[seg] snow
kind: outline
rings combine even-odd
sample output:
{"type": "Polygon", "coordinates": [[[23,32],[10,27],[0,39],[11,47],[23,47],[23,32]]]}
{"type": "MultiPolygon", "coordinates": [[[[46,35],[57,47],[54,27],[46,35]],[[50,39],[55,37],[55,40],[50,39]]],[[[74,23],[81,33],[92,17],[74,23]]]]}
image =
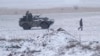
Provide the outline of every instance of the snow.
{"type": "Polygon", "coordinates": [[[100,21],[100,12],[94,12],[90,13],[68,13],[48,14],[40,15],[42,16],[46,16],[50,18],[55,20],[55,23],[49,28],[51,29],[47,29],[33,28],[30,30],[23,30],[18,24],[19,18],[23,16],[24,15],[0,15],[0,56],[7,56],[11,54],[11,55],[16,56],[22,56],[20,55],[29,56],[91,56],[96,55],[100,56],[100,42],[99,44],[100,38],[99,39],[100,33],[100,25],[99,27],[100,21]],[[82,31],[78,31],[77,29],[79,26],[79,22],[80,18],[83,18],[84,26],[84,30],[82,31]],[[65,30],[62,30],[58,31],[59,27],[60,28],[65,30]]]}

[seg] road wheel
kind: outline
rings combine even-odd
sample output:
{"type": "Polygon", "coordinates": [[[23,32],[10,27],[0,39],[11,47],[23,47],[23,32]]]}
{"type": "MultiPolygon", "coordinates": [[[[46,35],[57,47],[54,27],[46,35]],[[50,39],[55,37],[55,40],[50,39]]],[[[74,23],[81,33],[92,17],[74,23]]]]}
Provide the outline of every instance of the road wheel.
{"type": "Polygon", "coordinates": [[[49,24],[45,22],[42,22],[40,25],[42,29],[48,29],[49,28],[49,24]]]}
{"type": "Polygon", "coordinates": [[[29,24],[25,23],[24,25],[23,23],[23,28],[24,30],[28,30],[32,28],[31,27],[29,24]]]}

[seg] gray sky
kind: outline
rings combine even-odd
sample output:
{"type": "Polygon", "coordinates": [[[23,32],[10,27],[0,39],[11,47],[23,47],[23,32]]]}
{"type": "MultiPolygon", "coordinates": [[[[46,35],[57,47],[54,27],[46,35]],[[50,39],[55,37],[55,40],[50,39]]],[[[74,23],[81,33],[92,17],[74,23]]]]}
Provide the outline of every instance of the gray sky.
{"type": "Polygon", "coordinates": [[[100,0],[80,0],[79,6],[85,6],[96,7],[100,7],[100,0]]]}
{"type": "Polygon", "coordinates": [[[71,6],[76,6],[74,5],[83,6],[92,6],[90,7],[94,6],[95,7],[100,5],[100,0],[0,0],[0,7],[4,7],[13,8],[46,8],[50,7],[48,8],[53,7],[59,7],[64,6],[62,7],[71,6]]]}

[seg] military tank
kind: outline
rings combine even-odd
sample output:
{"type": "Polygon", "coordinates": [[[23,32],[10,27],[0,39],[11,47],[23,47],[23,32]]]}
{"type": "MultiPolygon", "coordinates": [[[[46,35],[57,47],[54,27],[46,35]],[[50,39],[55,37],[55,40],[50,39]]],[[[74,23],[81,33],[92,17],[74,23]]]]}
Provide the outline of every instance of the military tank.
{"type": "Polygon", "coordinates": [[[49,17],[40,17],[40,15],[35,15],[33,16],[24,16],[21,18],[20,18],[19,22],[19,26],[21,26],[24,30],[28,30],[32,28],[33,27],[41,27],[43,29],[48,29],[54,22],[54,20],[52,19],[47,18],[49,17]]]}

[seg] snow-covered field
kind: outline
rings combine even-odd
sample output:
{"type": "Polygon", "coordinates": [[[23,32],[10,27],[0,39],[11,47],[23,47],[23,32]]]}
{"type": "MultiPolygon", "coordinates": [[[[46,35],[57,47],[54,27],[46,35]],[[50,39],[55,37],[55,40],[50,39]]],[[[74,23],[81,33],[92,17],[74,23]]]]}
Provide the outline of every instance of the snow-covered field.
{"type": "Polygon", "coordinates": [[[97,41],[100,41],[100,23],[100,12],[92,12],[90,13],[60,13],[46,14],[40,15],[42,16],[46,16],[50,18],[55,20],[55,23],[49,28],[53,30],[51,30],[45,29],[45,30],[38,28],[33,28],[30,30],[23,30],[18,24],[19,18],[23,16],[24,15],[0,15],[0,56],[9,56],[7,55],[19,56],[23,55],[23,56],[27,55],[25,56],[81,56],[96,56],[96,55],[100,56],[99,51],[100,46],[97,45],[99,45],[100,43],[97,41]],[[79,31],[77,30],[79,26],[79,22],[80,18],[83,18],[84,29],[83,31],[79,31]],[[57,31],[58,28],[62,28],[66,31],[57,31]],[[97,46],[98,46],[98,50],[97,51],[97,46]],[[82,43],[80,41],[81,39],[82,43]],[[84,43],[85,42],[87,43],[84,43]],[[84,47],[85,46],[87,47],[84,47]]]}

